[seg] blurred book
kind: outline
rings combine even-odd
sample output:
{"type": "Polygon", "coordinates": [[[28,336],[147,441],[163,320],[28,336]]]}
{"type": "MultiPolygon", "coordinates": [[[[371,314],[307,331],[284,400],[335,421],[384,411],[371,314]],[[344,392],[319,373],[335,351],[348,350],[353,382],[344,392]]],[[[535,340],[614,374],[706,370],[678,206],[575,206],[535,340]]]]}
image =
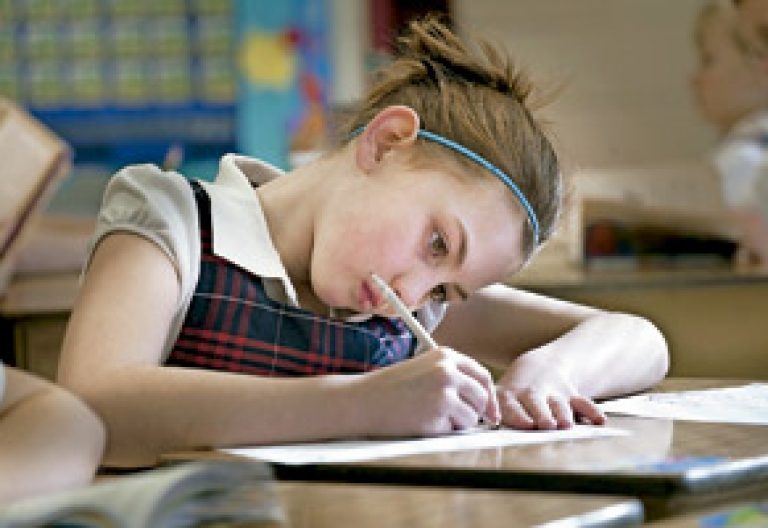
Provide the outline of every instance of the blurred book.
{"type": "Polygon", "coordinates": [[[718,176],[706,160],[692,159],[614,167],[582,169],[569,176],[566,181],[566,204],[558,231],[542,252],[543,264],[550,268],[555,260],[577,269],[616,270],[704,268],[730,266],[729,255],[735,248],[737,229],[723,202],[718,176]]]}
{"type": "Polygon", "coordinates": [[[174,466],[144,471],[126,476],[117,476],[105,481],[75,490],[23,500],[0,509],[0,526],[11,526],[21,528],[47,526],[75,526],[83,528],[170,528],[214,526],[248,527],[281,526],[286,520],[275,489],[270,467],[265,463],[236,461],[197,461],[174,466]]]}
{"type": "Polygon", "coordinates": [[[8,100],[0,97],[0,157],[3,161],[3,173],[0,179],[0,294],[4,289],[14,270],[19,253],[39,216],[44,209],[58,185],[71,168],[71,151],[66,143],[24,110],[8,100]]]}
{"type": "Polygon", "coordinates": [[[30,230],[16,256],[14,270],[16,274],[43,273],[79,273],[85,262],[87,251],[95,229],[95,217],[57,216],[46,214],[35,220],[34,225],[30,230]]]}
{"type": "Polygon", "coordinates": [[[713,268],[730,268],[733,258],[738,246],[731,229],[731,219],[727,211],[711,209],[704,211],[690,208],[648,205],[597,199],[586,199],[582,202],[583,262],[587,270],[639,270],[713,268]]]}

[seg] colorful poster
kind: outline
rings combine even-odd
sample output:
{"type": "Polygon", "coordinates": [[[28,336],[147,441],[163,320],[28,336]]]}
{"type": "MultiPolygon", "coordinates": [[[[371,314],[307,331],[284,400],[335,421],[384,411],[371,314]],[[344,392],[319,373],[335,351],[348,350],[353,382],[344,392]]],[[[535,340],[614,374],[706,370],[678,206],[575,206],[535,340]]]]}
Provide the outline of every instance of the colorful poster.
{"type": "Polygon", "coordinates": [[[327,133],[327,110],[331,70],[328,32],[330,27],[329,9],[325,0],[287,0],[280,2],[264,0],[237,0],[235,7],[237,38],[236,57],[238,68],[237,137],[239,152],[263,159],[282,168],[290,168],[290,153],[303,153],[316,151],[322,147],[327,133]]]}

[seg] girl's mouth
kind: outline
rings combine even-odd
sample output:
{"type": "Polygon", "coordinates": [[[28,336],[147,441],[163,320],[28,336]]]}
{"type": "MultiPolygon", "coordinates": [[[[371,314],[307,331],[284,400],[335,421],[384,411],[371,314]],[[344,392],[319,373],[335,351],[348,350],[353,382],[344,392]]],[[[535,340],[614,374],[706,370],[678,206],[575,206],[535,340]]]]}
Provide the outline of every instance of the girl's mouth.
{"type": "Polygon", "coordinates": [[[367,280],[364,280],[361,285],[360,300],[361,311],[366,312],[373,312],[375,308],[377,308],[381,302],[381,299],[378,293],[367,280]]]}

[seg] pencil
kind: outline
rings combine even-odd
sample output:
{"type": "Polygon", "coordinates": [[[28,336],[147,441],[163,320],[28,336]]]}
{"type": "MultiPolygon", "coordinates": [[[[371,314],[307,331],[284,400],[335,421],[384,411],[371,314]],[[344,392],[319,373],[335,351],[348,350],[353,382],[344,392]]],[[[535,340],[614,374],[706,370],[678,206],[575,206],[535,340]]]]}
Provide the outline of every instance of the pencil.
{"type": "MultiPolygon", "coordinates": [[[[439,348],[436,342],[432,337],[416,319],[400,299],[384,280],[374,273],[370,273],[375,284],[379,289],[388,303],[395,308],[399,315],[404,321],[420,342],[427,344],[430,350],[439,348]]],[[[489,427],[494,429],[499,427],[499,422],[491,420],[482,415],[479,420],[479,425],[489,427]]]]}
{"type": "Polygon", "coordinates": [[[433,338],[415,318],[402,301],[389,286],[386,282],[374,273],[371,273],[372,279],[383,295],[387,303],[395,309],[416,337],[418,341],[428,345],[429,349],[435,349],[439,347],[433,338]]]}

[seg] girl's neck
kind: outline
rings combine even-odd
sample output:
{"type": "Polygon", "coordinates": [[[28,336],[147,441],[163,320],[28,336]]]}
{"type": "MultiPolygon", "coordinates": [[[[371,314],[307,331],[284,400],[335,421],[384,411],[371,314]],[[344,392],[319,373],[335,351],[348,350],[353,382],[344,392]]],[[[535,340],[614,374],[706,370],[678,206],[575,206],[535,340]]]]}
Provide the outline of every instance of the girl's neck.
{"type": "Polygon", "coordinates": [[[342,157],[337,155],[329,155],[298,168],[257,188],[257,193],[263,209],[272,241],[280,256],[284,267],[295,288],[302,307],[311,311],[327,315],[329,310],[314,294],[311,287],[310,270],[316,220],[321,213],[324,200],[324,193],[333,185],[332,180],[344,170],[342,157]]]}

